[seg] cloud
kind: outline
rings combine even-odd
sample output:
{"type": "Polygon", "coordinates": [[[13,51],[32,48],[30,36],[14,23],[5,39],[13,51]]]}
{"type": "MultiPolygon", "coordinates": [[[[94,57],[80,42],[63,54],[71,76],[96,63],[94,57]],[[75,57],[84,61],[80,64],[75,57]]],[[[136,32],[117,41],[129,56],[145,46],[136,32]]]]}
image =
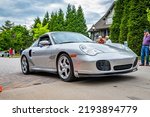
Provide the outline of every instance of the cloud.
{"type": "Polygon", "coordinates": [[[97,2],[99,3],[97,4],[105,5],[106,6],[108,4],[112,3],[114,1],[110,0],[101,0],[97,2]]]}
{"type": "Polygon", "coordinates": [[[21,9],[26,9],[32,7],[32,4],[30,2],[24,1],[17,1],[19,2],[15,2],[14,6],[16,7],[14,8],[21,9]]]}
{"type": "Polygon", "coordinates": [[[61,8],[65,13],[66,11],[68,3],[69,4],[75,5],[76,9],[80,4],[82,6],[87,24],[88,26],[88,28],[98,21],[101,17],[107,10],[111,4],[112,4],[113,0],[23,0],[0,0],[0,27],[3,23],[4,25],[4,21],[9,20],[15,22],[15,24],[24,24],[31,25],[32,22],[33,24],[33,20],[38,16],[42,19],[45,14],[47,10],[49,13],[57,11],[61,8]]]}

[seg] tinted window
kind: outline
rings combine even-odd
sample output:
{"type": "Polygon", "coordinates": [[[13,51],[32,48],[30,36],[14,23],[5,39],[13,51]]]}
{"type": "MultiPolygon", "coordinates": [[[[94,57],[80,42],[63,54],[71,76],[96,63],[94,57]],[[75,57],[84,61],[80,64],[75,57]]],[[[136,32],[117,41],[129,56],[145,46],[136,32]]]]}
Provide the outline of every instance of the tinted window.
{"type": "Polygon", "coordinates": [[[63,32],[56,32],[51,34],[52,36],[52,38],[56,45],[57,44],[66,43],[73,42],[71,43],[75,42],[73,43],[84,42],[94,42],[92,40],[85,36],[81,34],[77,33],[63,32]]]}
{"type": "MultiPolygon", "coordinates": [[[[39,42],[42,41],[49,41],[50,42],[49,36],[47,35],[45,35],[41,37],[40,38],[39,42]]],[[[39,43],[38,44],[40,47],[39,43]]]]}

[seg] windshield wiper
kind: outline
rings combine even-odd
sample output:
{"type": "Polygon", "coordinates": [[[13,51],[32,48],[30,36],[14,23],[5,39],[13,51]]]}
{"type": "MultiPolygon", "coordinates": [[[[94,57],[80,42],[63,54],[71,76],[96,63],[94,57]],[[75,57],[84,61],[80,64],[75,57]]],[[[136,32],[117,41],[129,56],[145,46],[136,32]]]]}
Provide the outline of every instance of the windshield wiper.
{"type": "Polygon", "coordinates": [[[97,43],[93,41],[80,41],[82,42],[75,41],[77,42],[73,41],[68,41],[70,42],[62,42],[58,44],[70,43],[97,43]]]}
{"type": "Polygon", "coordinates": [[[68,42],[62,42],[58,44],[70,43],[78,43],[74,41],[70,41],[68,42]]]}
{"type": "Polygon", "coordinates": [[[84,41],[82,42],[89,43],[96,43],[93,41],[84,41]]]}

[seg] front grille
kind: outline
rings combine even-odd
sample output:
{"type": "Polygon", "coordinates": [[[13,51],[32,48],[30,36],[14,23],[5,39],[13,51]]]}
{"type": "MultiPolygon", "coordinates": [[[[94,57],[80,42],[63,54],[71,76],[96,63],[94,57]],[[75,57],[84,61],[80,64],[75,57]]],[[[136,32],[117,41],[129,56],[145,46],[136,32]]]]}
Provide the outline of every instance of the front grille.
{"type": "Polygon", "coordinates": [[[96,66],[98,70],[104,71],[108,71],[111,70],[110,62],[106,60],[100,60],[96,62],[96,66]]]}
{"type": "Polygon", "coordinates": [[[137,65],[138,61],[138,57],[137,56],[134,62],[133,67],[135,67],[137,65]]]}
{"type": "Polygon", "coordinates": [[[127,65],[122,65],[114,66],[114,70],[121,70],[130,69],[132,66],[132,64],[125,64],[127,65]]]}

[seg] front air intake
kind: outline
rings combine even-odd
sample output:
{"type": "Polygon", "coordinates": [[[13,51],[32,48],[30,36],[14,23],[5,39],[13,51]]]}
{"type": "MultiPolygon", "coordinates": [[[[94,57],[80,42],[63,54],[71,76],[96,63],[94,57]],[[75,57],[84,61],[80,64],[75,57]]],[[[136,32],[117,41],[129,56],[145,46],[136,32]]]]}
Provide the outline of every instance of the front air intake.
{"type": "Polygon", "coordinates": [[[127,65],[122,65],[114,66],[114,70],[123,70],[130,69],[132,66],[132,64],[125,64],[127,65]]]}
{"type": "Polygon", "coordinates": [[[100,60],[96,62],[96,66],[98,70],[104,71],[108,71],[111,70],[110,62],[107,60],[100,60]]]}

